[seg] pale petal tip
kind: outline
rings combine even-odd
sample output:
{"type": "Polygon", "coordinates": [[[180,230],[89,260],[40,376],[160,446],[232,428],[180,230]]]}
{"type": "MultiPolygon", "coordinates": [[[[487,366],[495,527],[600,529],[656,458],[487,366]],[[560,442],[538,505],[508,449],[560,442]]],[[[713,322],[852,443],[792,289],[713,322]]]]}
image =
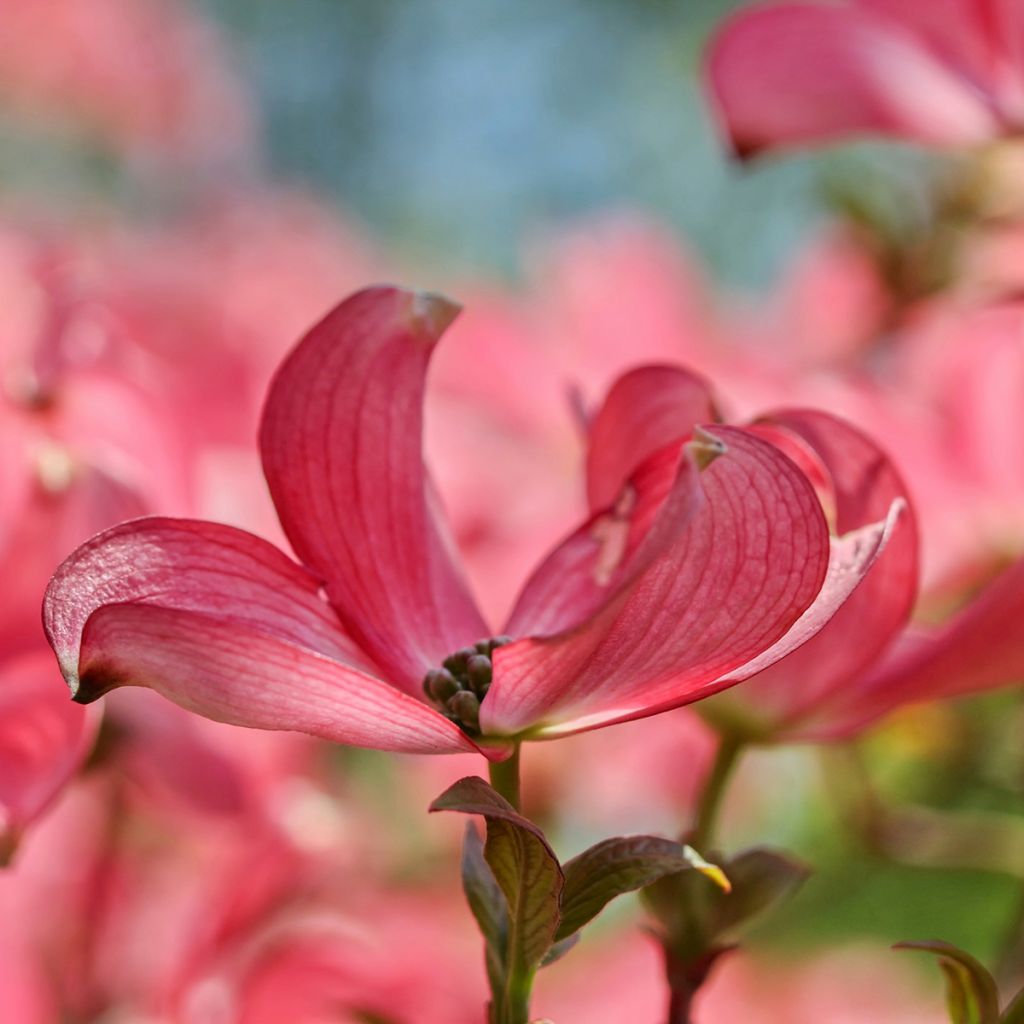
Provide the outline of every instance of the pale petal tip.
{"type": "Polygon", "coordinates": [[[462,306],[438,294],[424,291],[410,292],[407,310],[407,318],[413,332],[428,339],[432,342],[437,340],[461,312],[462,306]]]}
{"type": "Polygon", "coordinates": [[[77,666],[77,658],[64,656],[58,653],[58,667],[70,692],[71,699],[77,702],[80,702],[79,694],[81,687],[77,666]]]}

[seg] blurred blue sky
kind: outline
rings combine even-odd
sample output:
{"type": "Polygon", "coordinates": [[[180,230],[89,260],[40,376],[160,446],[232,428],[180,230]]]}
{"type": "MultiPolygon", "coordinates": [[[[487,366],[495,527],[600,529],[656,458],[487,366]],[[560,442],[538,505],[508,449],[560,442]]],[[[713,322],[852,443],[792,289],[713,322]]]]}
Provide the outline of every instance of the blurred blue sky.
{"type": "Polygon", "coordinates": [[[763,164],[746,172],[726,158],[710,126],[699,84],[700,51],[709,30],[731,4],[716,0],[307,0],[202,0],[209,12],[230,31],[260,96],[270,131],[272,169],[277,176],[327,191],[418,257],[458,267],[484,265],[514,272],[521,239],[534,228],[570,220],[610,206],[633,206],[657,212],[686,233],[725,280],[763,282],[816,213],[815,162],[805,159],[763,164]]]}
{"type": "MultiPolygon", "coordinates": [[[[712,28],[737,0],[330,0],[190,0],[223,28],[258,99],[268,136],[267,171],[275,180],[307,187],[332,198],[416,262],[446,271],[476,270],[516,274],[524,238],[612,207],[649,211],[677,228],[701,253],[718,277],[733,285],[766,285],[823,212],[822,177],[845,176],[863,195],[868,174],[903,166],[889,146],[768,159],[743,168],[727,156],[713,130],[699,75],[703,50],[712,28]]],[[[87,210],[93,197],[112,199],[137,217],[160,216],[193,194],[188,179],[138,176],[87,139],[68,139],[8,118],[0,109],[0,189],[9,199],[32,195],[50,212],[87,210]]]]}

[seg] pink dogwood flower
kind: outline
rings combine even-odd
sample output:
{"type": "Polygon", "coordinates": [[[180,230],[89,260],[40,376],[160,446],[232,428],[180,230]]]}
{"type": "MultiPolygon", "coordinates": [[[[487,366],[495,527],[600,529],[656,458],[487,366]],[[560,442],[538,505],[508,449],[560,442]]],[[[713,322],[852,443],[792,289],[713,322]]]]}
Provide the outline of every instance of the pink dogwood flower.
{"type": "Polygon", "coordinates": [[[1019,132],[1024,124],[1024,8],[1014,0],[795,0],[754,5],[727,20],[711,44],[708,64],[710,85],[720,118],[736,153],[745,157],[769,148],[817,143],[866,133],[939,146],[970,146],[1019,132]]]}
{"type": "Polygon", "coordinates": [[[512,740],[545,738],[650,715],[703,698],[765,668],[816,634],[857,586],[886,542],[899,511],[844,538],[830,538],[825,513],[807,473],[759,430],[715,424],[707,386],[696,377],[672,409],[680,426],[671,444],[656,443],[651,421],[662,412],[645,387],[603,416],[595,427],[589,467],[591,515],[532,573],[500,634],[485,624],[463,580],[421,452],[422,408],[430,352],[459,309],[438,296],[374,287],[352,295],[311,330],[278,370],[267,399],[259,435],[264,469],[282,526],[299,561],[245,531],[208,522],[145,517],[111,529],[80,547],[57,571],[44,598],[44,626],[75,700],[88,702],[121,685],[147,685],[193,712],[241,726],[302,731],[343,743],[396,751],[450,753],[477,750],[496,760],[507,755],[512,740]]]}

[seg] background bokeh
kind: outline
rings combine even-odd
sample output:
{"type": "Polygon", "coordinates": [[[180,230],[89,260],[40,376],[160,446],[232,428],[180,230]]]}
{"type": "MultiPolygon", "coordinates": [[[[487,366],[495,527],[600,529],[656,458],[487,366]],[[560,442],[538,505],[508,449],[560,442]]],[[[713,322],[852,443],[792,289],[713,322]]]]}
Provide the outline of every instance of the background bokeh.
{"type": "MultiPolygon", "coordinates": [[[[174,231],[207,209],[247,203],[237,247],[232,220],[181,233],[149,263],[130,246],[117,255],[121,268],[144,266],[153,292],[173,276],[186,296],[217,290],[222,253],[230,251],[233,269],[264,247],[275,256],[222,308],[181,298],[169,319],[205,353],[207,321],[229,335],[250,306],[273,310],[278,286],[281,329],[293,332],[327,301],[334,279],[347,292],[365,268],[394,270],[435,287],[545,288],[543,254],[569,230],[628,213],[659,225],[696,259],[710,304],[751,292],[770,304],[793,262],[857,191],[864,206],[900,223],[936,174],[937,158],[908,144],[864,142],[742,165],[730,157],[713,123],[700,72],[707,36],[725,13],[742,5],[724,0],[496,0],[194,0],[199,33],[181,42],[177,77],[190,79],[190,60],[214,47],[224,89],[195,88],[201,146],[164,131],[110,130],[87,101],[37,104],[22,78],[0,78],[0,205],[9,219],[58,232],[63,224],[174,231]],[[351,263],[310,254],[335,251],[334,219],[360,235],[351,263]],[[254,216],[261,194],[289,211],[280,222],[254,216]]],[[[1011,943],[1024,915],[1016,873],[991,868],[1021,851],[1020,794],[1024,784],[1020,695],[1005,692],[901,711],[854,746],[757,750],[743,762],[725,809],[721,839],[728,848],[764,842],[794,851],[816,869],[796,899],[752,930],[746,940],[762,964],[802,964],[827,949],[883,952],[892,941],[940,936],[992,961],[1011,943]],[[937,851],[921,815],[956,817],[956,840],[937,851]],[[872,800],[921,812],[878,835],[872,800]]],[[[425,771],[376,752],[319,752],[338,809],[308,819],[333,822],[348,839],[382,802],[416,820],[419,808],[448,781],[443,768],[425,771]]],[[[686,744],[658,746],[650,821],[640,822],[630,794],[613,801],[608,822],[583,809],[550,815],[550,826],[569,853],[617,827],[671,832],[677,826],[659,788],[686,790],[707,764],[699,736],[686,744]]],[[[939,984],[932,962],[892,966],[904,1020],[936,1019],[939,984]]],[[[395,826],[382,826],[396,877],[414,880],[426,825],[395,826]]],[[[153,52],[127,52],[134,39],[110,29],[105,45],[146,77],[168,41],[157,24],[147,36],[153,52]]],[[[599,925],[599,937],[635,928],[636,906],[627,901],[599,925]]],[[[158,104],[156,123],[173,123],[182,97],[172,89],[158,104]]],[[[292,336],[263,347],[257,381],[292,336]]],[[[97,60],[96,88],[131,91],[133,78],[107,81],[97,60]]],[[[64,74],[57,60],[39,95],[58,94],[64,74]]],[[[97,27],[85,21],[67,29],[69,41],[97,27]]],[[[581,747],[583,765],[602,760],[598,752],[581,747]]],[[[452,868],[433,847],[427,864],[452,868]]],[[[213,495],[203,509],[234,509],[213,495]]],[[[589,259],[601,265],[599,232],[589,259]]]]}
{"type": "MultiPolygon", "coordinates": [[[[690,3],[569,0],[554,7],[539,0],[480,4],[470,0],[430,0],[412,5],[398,0],[300,0],[284,5],[268,0],[196,0],[229,39],[235,63],[256,94],[263,127],[259,172],[330,197],[426,266],[449,270],[486,269],[511,277],[521,272],[522,245],[536,234],[612,207],[642,208],[686,234],[722,281],[766,287],[823,212],[827,181],[872,173],[899,176],[916,159],[897,145],[862,144],[840,153],[804,155],[743,170],[726,155],[712,126],[698,68],[708,33],[725,12],[740,5],[723,0],[690,3]]],[[[89,139],[54,141],[51,125],[14,123],[0,119],[6,140],[0,152],[0,175],[5,183],[54,203],[80,203],[98,195],[148,216],[181,198],[181,179],[143,182],[89,139]]],[[[232,170],[244,178],[256,170],[250,163],[232,170]]]]}

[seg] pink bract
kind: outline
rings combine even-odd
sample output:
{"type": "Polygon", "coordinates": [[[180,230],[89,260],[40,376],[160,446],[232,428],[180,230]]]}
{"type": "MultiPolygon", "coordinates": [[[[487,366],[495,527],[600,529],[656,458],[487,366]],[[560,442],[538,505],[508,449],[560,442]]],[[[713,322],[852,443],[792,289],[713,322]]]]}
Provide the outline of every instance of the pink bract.
{"type": "MultiPolygon", "coordinates": [[[[889,517],[888,542],[864,580],[818,621],[828,604],[820,598],[788,634],[791,639],[802,628],[809,629],[804,643],[792,643],[786,656],[751,662],[744,669],[745,684],[701,706],[707,716],[718,724],[760,740],[830,739],[856,732],[904,704],[1010,685],[1024,676],[1024,644],[1015,623],[1024,609],[1024,559],[1013,562],[960,612],[931,628],[911,624],[919,583],[918,523],[910,493],[888,455],[867,435],[835,415],[810,410],[780,410],[761,417],[749,429],[766,438],[796,461],[815,485],[831,525],[846,544],[873,543],[877,522],[889,517]]],[[[652,450],[678,437],[680,413],[692,399],[694,379],[684,371],[667,367],[641,369],[621,377],[592,426],[587,484],[593,501],[600,502],[652,450]],[[624,416],[634,418],[629,444],[615,447],[624,416]]],[[[842,561],[834,558],[832,572],[842,572],[842,561]]]]}
{"type": "Polygon", "coordinates": [[[973,145],[1018,132],[1024,123],[1024,8],[1011,0],[845,0],[837,3],[797,0],[753,5],[728,19],[711,45],[707,72],[720,119],[735,151],[744,157],[774,147],[820,143],[852,135],[872,134],[943,146],[973,145]]]}
{"type": "Polygon", "coordinates": [[[521,592],[498,647],[467,589],[421,454],[422,406],[430,354],[458,308],[437,296],[373,287],[351,296],[311,330],[279,369],[266,400],[260,438],[264,469],[283,528],[300,562],[242,530],[199,521],[152,518],[126,522],[82,545],[57,571],[46,593],[43,621],[75,699],[87,703],[119,685],[147,685],[199,715],[250,727],[302,731],[344,743],[397,751],[444,753],[478,750],[500,760],[514,738],[543,738],[645,716],[693,702],[766,668],[821,630],[868,571],[892,531],[898,509],[845,538],[832,539],[813,482],[785,451],[753,429],[715,425],[706,384],[686,373],[655,367],[623,377],[595,421],[590,473],[591,514],[535,571],[521,592]],[[424,677],[456,653],[461,672],[478,641],[492,682],[463,683],[457,701],[424,696],[424,677]],[[679,373],[685,395],[675,405],[654,402],[664,373],[679,373]]]}

